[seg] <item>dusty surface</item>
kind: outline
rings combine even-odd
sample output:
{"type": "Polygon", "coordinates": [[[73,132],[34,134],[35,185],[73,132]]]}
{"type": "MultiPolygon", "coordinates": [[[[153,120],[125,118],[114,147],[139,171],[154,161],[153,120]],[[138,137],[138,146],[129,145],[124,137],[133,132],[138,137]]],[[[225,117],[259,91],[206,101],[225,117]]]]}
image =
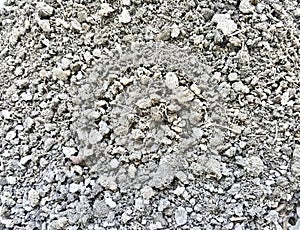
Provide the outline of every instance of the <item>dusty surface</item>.
{"type": "Polygon", "coordinates": [[[135,0],[101,1],[76,0],[72,1],[47,0],[42,2],[6,0],[4,6],[0,0],[0,133],[1,140],[0,157],[0,229],[237,229],[300,229],[299,179],[300,175],[300,131],[299,122],[300,100],[299,87],[300,7],[298,1],[248,1],[145,1],[135,0]]]}

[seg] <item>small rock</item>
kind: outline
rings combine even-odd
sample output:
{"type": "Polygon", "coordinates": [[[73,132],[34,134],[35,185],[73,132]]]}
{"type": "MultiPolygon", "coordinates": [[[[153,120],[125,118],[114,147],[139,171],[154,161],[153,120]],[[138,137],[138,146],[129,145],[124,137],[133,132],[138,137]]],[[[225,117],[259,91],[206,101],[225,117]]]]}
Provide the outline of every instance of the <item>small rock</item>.
{"type": "Polygon", "coordinates": [[[39,19],[38,24],[43,31],[46,32],[50,32],[51,30],[51,28],[49,20],[40,20],[39,19]]]}
{"type": "Polygon", "coordinates": [[[17,136],[16,132],[12,130],[13,131],[9,131],[6,135],[6,140],[12,141],[10,140],[12,140],[17,136]]]}
{"type": "Polygon", "coordinates": [[[183,195],[184,190],[185,192],[185,187],[178,186],[173,192],[175,195],[180,196],[182,193],[183,195]]]}
{"type": "Polygon", "coordinates": [[[153,189],[149,186],[144,186],[141,190],[141,194],[144,199],[149,199],[155,195],[155,193],[153,189]]]}
{"type": "Polygon", "coordinates": [[[80,23],[75,19],[74,18],[71,22],[71,25],[75,30],[80,31],[82,30],[82,27],[80,23]]]}
{"type": "Polygon", "coordinates": [[[237,29],[237,25],[234,21],[230,19],[230,15],[228,14],[215,14],[212,19],[212,22],[216,22],[217,24],[217,29],[220,29],[223,33],[224,35],[228,35],[236,31],[237,29]]]}
{"type": "Polygon", "coordinates": [[[22,99],[22,100],[27,101],[31,101],[33,97],[33,95],[29,92],[25,92],[20,95],[22,99]]]}
{"type": "Polygon", "coordinates": [[[182,225],[186,224],[187,220],[187,210],[186,212],[185,208],[181,207],[178,207],[175,212],[175,219],[176,223],[178,226],[182,226],[182,225]]]}
{"type": "Polygon", "coordinates": [[[2,112],[1,112],[4,119],[10,119],[11,117],[12,112],[11,112],[7,110],[2,110],[2,112]]]}
{"type": "Polygon", "coordinates": [[[190,90],[194,92],[197,96],[199,96],[201,92],[200,88],[194,83],[190,86],[190,90]]]}
{"type": "Polygon", "coordinates": [[[69,158],[69,157],[73,155],[78,151],[74,148],[70,147],[63,147],[62,150],[63,154],[67,157],[69,158]]]}
{"type": "Polygon", "coordinates": [[[27,130],[31,128],[33,126],[34,122],[34,121],[31,117],[27,117],[24,121],[24,125],[23,123],[25,129],[27,130]]]}
{"type": "Polygon", "coordinates": [[[112,159],[109,164],[112,169],[114,169],[118,168],[119,164],[119,161],[116,159],[112,159]]]}
{"type": "Polygon", "coordinates": [[[79,184],[74,183],[70,184],[69,189],[70,194],[71,193],[75,193],[81,190],[82,188],[83,187],[79,184]]]}
{"type": "Polygon", "coordinates": [[[100,49],[97,48],[93,50],[92,53],[93,56],[98,58],[101,57],[102,53],[100,49]]]}
{"type": "Polygon", "coordinates": [[[110,6],[108,3],[102,3],[101,6],[101,10],[100,8],[99,15],[102,16],[107,16],[112,12],[115,10],[111,7],[110,6]]]}
{"type": "Polygon", "coordinates": [[[255,9],[255,6],[251,4],[250,0],[241,0],[239,7],[239,9],[242,13],[246,14],[253,13],[255,9]]]}
{"type": "Polygon", "coordinates": [[[62,68],[58,67],[59,68],[55,68],[52,70],[52,74],[54,78],[60,80],[64,81],[68,80],[69,77],[71,73],[70,70],[62,70],[62,68]]]}
{"type": "Polygon", "coordinates": [[[126,24],[130,22],[131,21],[131,17],[127,9],[123,8],[123,9],[120,15],[119,16],[119,22],[122,23],[126,24]]]}
{"type": "Polygon", "coordinates": [[[20,163],[21,165],[25,165],[32,159],[32,155],[29,155],[25,156],[20,159],[20,163]]]}
{"type": "Polygon", "coordinates": [[[168,72],[165,77],[165,84],[168,88],[172,90],[176,89],[179,85],[179,81],[178,78],[174,72],[168,72]]]}
{"type": "Polygon", "coordinates": [[[131,0],[122,0],[122,5],[126,6],[130,6],[131,4],[131,0]]]}
{"type": "Polygon", "coordinates": [[[230,73],[228,76],[228,80],[231,81],[237,81],[238,79],[238,74],[236,73],[230,73]]]}
{"type": "Polygon", "coordinates": [[[105,198],[104,200],[107,205],[111,208],[115,208],[117,206],[116,203],[111,199],[113,198],[105,198]]]}
{"type": "Polygon", "coordinates": [[[99,142],[103,139],[103,137],[102,133],[97,130],[93,129],[93,131],[92,129],[89,135],[89,143],[91,144],[95,144],[99,142]]]}
{"type": "Polygon", "coordinates": [[[239,82],[236,82],[232,84],[232,88],[237,92],[239,92],[246,93],[246,94],[250,92],[249,88],[247,87],[249,86],[244,85],[241,81],[237,81],[239,82]]]}
{"type": "Polygon", "coordinates": [[[36,207],[39,203],[40,198],[39,194],[36,190],[32,189],[28,192],[28,199],[30,203],[30,204],[32,207],[36,207]]]}
{"type": "Polygon", "coordinates": [[[159,201],[158,210],[159,211],[161,212],[170,206],[170,202],[166,199],[162,199],[159,201]]]}
{"type": "Polygon", "coordinates": [[[151,105],[151,99],[147,98],[148,99],[139,99],[136,103],[137,106],[141,109],[145,109],[151,107],[152,103],[151,105]]]}
{"type": "Polygon", "coordinates": [[[68,219],[65,217],[61,217],[56,220],[56,226],[54,226],[58,229],[65,229],[68,223],[68,219]]]}
{"type": "Polygon", "coordinates": [[[171,37],[173,38],[177,38],[179,36],[180,32],[180,30],[176,24],[172,26],[171,33],[171,37]]]}
{"type": "Polygon", "coordinates": [[[174,94],[174,99],[176,99],[179,103],[183,104],[189,101],[192,101],[194,97],[194,96],[193,92],[189,89],[183,86],[179,86],[174,92],[175,96],[174,94]]]}
{"type": "Polygon", "coordinates": [[[16,177],[12,176],[7,176],[6,179],[7,183],[11,185],[15,185],[17,182],[17,181],[16,177]]]}
{"type": "Polygon", "coordinates": [[[40,6],[38,12],[38,14],[41,19],[45,19],[50,17],[52,16],[54,12],[54,8],[48,5],[48,4],[42,3],[44,4],[40,6]]]}

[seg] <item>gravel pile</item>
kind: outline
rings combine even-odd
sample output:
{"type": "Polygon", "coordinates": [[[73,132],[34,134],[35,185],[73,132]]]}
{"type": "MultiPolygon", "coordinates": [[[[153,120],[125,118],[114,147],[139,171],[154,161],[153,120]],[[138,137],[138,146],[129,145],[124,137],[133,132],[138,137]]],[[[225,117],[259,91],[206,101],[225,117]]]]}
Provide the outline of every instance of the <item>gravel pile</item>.
{"type": "Polygon", "coordinates": [[[8,0],[0,2],[0,190],[0,229],[151,229],[253,229],[300,230],[300,224],[300,99],[299,78],[300,34],[299,30],[300,8],[298,1],[260,0],[197,1],[125,0],[112,1],[72,0],[47,0],[43,1],[8,0]]]}

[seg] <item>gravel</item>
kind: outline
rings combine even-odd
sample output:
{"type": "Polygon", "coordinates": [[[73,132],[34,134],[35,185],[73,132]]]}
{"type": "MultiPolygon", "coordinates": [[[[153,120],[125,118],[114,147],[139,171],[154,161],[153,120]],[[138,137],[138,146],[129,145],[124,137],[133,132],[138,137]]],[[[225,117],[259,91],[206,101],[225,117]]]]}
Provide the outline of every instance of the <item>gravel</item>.
{"type": "Polygon", "coordinates": [[[221,1],[156,1],[122,0],[118,1],[62,0],[28,1],[0,0],[0,169],[0,229],[65,229],[69,230],[94,229],[254,229],[300,230],[300,220],[300,140],[299,53],[300,41],[299,24],[300,10],[298,1],[261,0],[221,1]]]}

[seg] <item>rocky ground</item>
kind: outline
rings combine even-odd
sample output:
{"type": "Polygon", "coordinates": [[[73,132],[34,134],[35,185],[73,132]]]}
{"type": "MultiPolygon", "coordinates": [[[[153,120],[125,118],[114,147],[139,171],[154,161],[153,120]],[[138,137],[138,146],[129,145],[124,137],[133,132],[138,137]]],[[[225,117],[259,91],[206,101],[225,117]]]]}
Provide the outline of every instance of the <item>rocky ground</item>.
{"type": "Polygon", "coordinates": [[[4,4],[0,0],[0,135],[1,139],[0,158],[0,229],[194,229],[253,229],[300,230],[300,128],[299,124],[300,98],[299,82],[300,76],[299,60],[300,36],[299,30],[300,8],[299,1],[259,0],[176,1],[142,0],[95,1],[89,0],[46,0],[42,1],[6,0],[4,4]]]}

